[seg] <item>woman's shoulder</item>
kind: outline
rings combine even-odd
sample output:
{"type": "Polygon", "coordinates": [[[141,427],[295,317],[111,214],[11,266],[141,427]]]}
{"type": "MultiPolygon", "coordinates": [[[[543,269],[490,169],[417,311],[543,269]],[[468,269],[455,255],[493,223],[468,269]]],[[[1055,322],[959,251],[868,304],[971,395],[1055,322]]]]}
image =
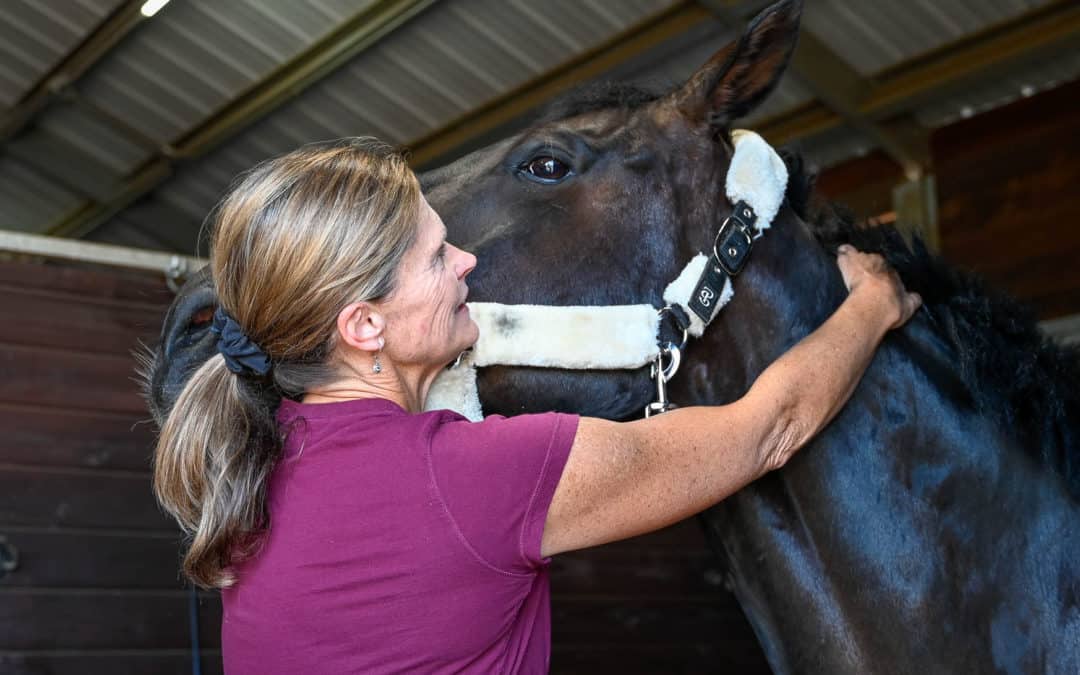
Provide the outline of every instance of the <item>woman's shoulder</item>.
{"type": "Polygon", "coordinates": [[[452,411],[443,410],[429,412],[433,448],[448,447],[491,448],[522,450],[529,447],[546,446],[557,436],[568,436],[571,442],[576,429],[578,419],[576,415],[551,412],[510,416],[492,415],[478,421],[472,421],[452,411]]]}

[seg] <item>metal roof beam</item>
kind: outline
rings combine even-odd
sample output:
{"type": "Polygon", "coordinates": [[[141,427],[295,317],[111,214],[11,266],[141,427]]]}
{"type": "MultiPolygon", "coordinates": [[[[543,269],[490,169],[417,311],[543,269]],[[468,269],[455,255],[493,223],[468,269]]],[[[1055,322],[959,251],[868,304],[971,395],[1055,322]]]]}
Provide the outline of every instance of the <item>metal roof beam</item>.
{"type": "Polygon", "coordinates": [[[67,87],[71,85],[87,71],[104,58],[117,43],[145,18],[141,15],[140,10],[144,0],[126,0],[93,30],[77,47],[40,79],[34,87],[11,109],[0,120],[0,144],[5,144],[23,129],[67,87]]]}
{"type": "Polygon", "coordinates": [[[915,179],[927,170],[930,164],[929,134],[925,129],[920,138],[893,133],[889,128],[862,115],[859,110],[860,104],[874,88],[873,82],[863,76],[812,33],[804,28],[800,36],[798,46],[793,56],[791,67],[796,75],[816,97],[850,126],[863,134],[880,147],[900,165],[909,179],[915,179]]]}
{"type": "Polygon", "coordinates": [[[200,156],[294,97],[387,36],[396,29],[432,4],[435,0],[377,0],[371,6],[357,14],[295,58],[283,64],[231,102],[207,121],[174,143],[178,157],[189,158],[200,156]]]}
{"type": "Polygon", "coordinates": [[[492,131],[530,111],[571,87],[599,76],[662,43],[712,18],[709,12],[695,3],[684,1],[645,19],[600,45],[509,91],[442,127],[409,144],[412,166],[423,166],[448,155],[471,140],[492,131]]]}
{"type": "Polygon", "coordinates": [[[157,187],[171,175],[174,162],[179,159],[192,159],[203,155],[297,95],[387,36],[397,28],[432,4],[435,0],[378,0],[294,58],[275,69],[202,123],[168,146],[168,150],[148,160],[138,169],[107,200],[88,201],[68,215],[49,226],[46,232],[60,236],[81,237],[91,232],[121,210],[157,187]]]}
{"type": "Polygon", "coordinates": [[[93,242],[79,242],[34,234],[0,231],[0,251],[28,255],[93,263],[125,268],[155,271],[182,276],[199,269],[207,263],[204,259],[93,242]]]}
{"type": "MultiPolygon", "coordinates": [[[[1080,5],[1071,0],[1058,0],[921,56],[888,69],[872,78],[873,85],[862,94],[854,112],[861,118],[873,121],[888,119],[911,111],[920,105],[968,83],[984,79],[1004,66],[1013,66],[1033,61],[1075,46],[1080,38],[1080,5]]],[[[756,129],[777,145],[835,128],[845,122],[844,116],[830,109],[825,103],[814,102],[762,122],[756,129]]]]}

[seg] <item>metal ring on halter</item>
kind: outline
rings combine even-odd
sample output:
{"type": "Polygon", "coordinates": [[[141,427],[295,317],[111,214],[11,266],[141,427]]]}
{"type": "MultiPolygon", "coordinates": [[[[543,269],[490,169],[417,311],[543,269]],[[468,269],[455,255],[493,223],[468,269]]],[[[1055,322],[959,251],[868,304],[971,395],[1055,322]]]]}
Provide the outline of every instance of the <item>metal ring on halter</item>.
{"type": "MultiPolygon", "coordinates": [[[[681,350],[685,349],[688,341],[688,329],[682,329],[682,338],[680,343],[677,348],[681,350]]],[[[662,308],[657,312],[662,318],[665,313],[673,314],[671,305],[666,305],[662,308]]]]}
{"type": "Polygon", "coordinates": [[[665,383],[669,381],[677,372],[681,364],[681,348],[669,342],[660,347],[660,352],[658,356],[659,368],[659,374],[665,383]],[[669,357],[668,365],[664,365],[663,359],[665,355],[669,357]]]}

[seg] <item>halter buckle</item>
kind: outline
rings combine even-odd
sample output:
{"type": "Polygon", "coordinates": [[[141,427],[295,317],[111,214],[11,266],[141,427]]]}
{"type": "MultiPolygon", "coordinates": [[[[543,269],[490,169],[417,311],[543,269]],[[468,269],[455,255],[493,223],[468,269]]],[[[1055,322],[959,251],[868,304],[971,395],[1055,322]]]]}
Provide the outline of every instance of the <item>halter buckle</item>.
{"type": "Polygon", "coordinates": [[[736,276],[744,266],[754,242],[752,227],[747,226],[742,220],[730,215],[722,224],[713,243],[713,256],[727,274],[732,277],[736,276]]]}

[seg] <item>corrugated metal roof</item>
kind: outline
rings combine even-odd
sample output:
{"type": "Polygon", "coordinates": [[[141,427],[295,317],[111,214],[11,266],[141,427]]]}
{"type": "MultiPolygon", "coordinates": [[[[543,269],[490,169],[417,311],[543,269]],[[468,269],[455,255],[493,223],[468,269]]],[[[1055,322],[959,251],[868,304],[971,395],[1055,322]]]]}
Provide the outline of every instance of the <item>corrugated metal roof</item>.
{"type": "Polygon", "coordinates": [[[43,216],[47,218],[60,216],[68,205],[76,202],[77,196],[43,176],[25,164],[16,160],[10,155],[0,156],[0,174],[5,178],[0,183],[0,228],[18,231],[33,231],[33,225],[43,216]]]}
{"type": "MultiPolygon", "coordinates": [[[[95,69],[79,87],[85,96],[118,118],[163,143],[173,141],[237,95],[308,46],[349,16],[330,12],[324,6],[305,0],[278,2],[195,0],[169,3],[156,17],[135,29],[126,41],[95,69]]],[[[354,4],[354,12],[361,11],[374,0],[354,4]]]]}
{"type": "Polygon", "coordinates": [[[959,90],[945,100],[931,103],[916,111],[915,117],[928,128],[942,127],[959,119],[979,114],[1014,101],[1080,78],[1080,43],[1070,53],[1058,54],[1022,68],[1003,71],[991,81],[974,83],[959,90]]]}
{"type": "Polygon", "coordinates": [[[849,159],[866,155],[874,147],[871,141],[856,130],[845,125],[841,125],[823,133],[791,143],[789,147],[802,155],[807,168],[812,172],[816,173],[849,159]]]}
{"type": "Polygon", "coordinates": [[[14,106],[20,100],[55,66],[124,0],[71,0],[67,2],[43,2],[39,0],[4,0],[0,5],[0,109],[14,106]]]}
{"type": "MultiPolygon", "coordinates": [[[[704,22],[658,48],[640,56],[621,67],[605,75],[605,79],[625,80],[659,92],[667,91],[682,83],[713,56],[718,50],[736,38],[743,29],[744,25],[730,26],[716,20],[704,22]]],[[[810,93],[794,77],[787,75],[781,81],[778,87],[766,101],[740,124],[746,126],[784,111],[789,110],[810,100],[810,93]]]]}
{"type": "Polygon", "coordinates": [[[877,0],[871,3],[846,0],[816,0],[805,5],[803,22],[805,26],[861,74],[870,75],[1008,19],[1036,7],[1048,4],[1051,0],[877,0]]]}
{"type": "Polygon", "coordinates": [[[197,164],[180,170],[176,178],[160,191],[163,200],[186,204],[190,212],[205,212],[214,205],[235,174],[266,158],[285,152],[305,142],[352,135],[373,135],[402,146],[445,125],[474,108],[601,43],[632,24],[672,5],[672,0],[641,0],[613,4],[599,0],[557,0],[538,5],[518,0],[463,0],[439,4],[398,30],[376,48],[364,54],[197,164]],[[563,30],[572,23],[578,30],[563,30]]]}
{"type": "MultiPolygon", "coordinates": [[[[375,0],[351,3],[344,13],[340,5],[306,0],[279,2],[189,0],[169,3],[159,14],[134,29],[129,37],[79,83],[79,92],[91,103],[160,146],[176,140],[248,88],[307,47],[352,15],[363,10],[375,0]]],[[[151,154],[147,148],[140,153],[130,146],[118,146],[110,134],[96,133],[84,138],[83,144],[105,161],[127,171],[151,154]]],[[[81,128],[91,123],[80,109],[71,107],[51,111],[48,122],[53,127],[81,128]]]]}
{"type": "MultiPolygon", "coordinates": [[[[676,4],[680,0],[554,0],[540,4],[526,0],[442,0],[410,20],[356,58],[206,156],[176,163],[173,178],[93,234],[93,238],[191,250],[201,221],[234,177],[259,161],[310,141],[368,133],[398,144],[410,144],[676,4]]],[[[5,151],[11,156],[0,164],[1,227],[38,230],[76,208],[87,195],[104,198],[165,145],[179,140],[253,85],[376,0],[173,0],[161,13],[137,26],[98,64],[75,84],[80,100],[54,102],[5,151]]],[[[847,0],[815,0],[806,4],[804,25],[866,77],[1018,15],[1052,0],[886,0],[858,4],[847,0]]],[[[122,0],[68,0],[62,13],[51,2],[0,1],[0,28],[10,40],[0,40],[0,106],[10,106],[87,35],[122,0]]],[[[1080,51],[1004,72],[991,83],[978,83],[912,111],[923,124],[932,127],[1080,75],[1080,51]]],[[[742,28],[707,19],[608,73],[606,79],[628,79],[660,90],[682,81],[742,28]]],[[[867,150],[871,144],[850,130],[840,128],[801,142],[810,162],[822,168],[867,150]]],[[[809,90],[789,75],[769,100],[740,125],[749,127],[812,100],[809,90]]],[[[746,14],[764,0],[747,0],[728,4],[734,13],[746,14]]],[[[488,133],[501,133],[528,118],[527,114],[488,133]]]]}

